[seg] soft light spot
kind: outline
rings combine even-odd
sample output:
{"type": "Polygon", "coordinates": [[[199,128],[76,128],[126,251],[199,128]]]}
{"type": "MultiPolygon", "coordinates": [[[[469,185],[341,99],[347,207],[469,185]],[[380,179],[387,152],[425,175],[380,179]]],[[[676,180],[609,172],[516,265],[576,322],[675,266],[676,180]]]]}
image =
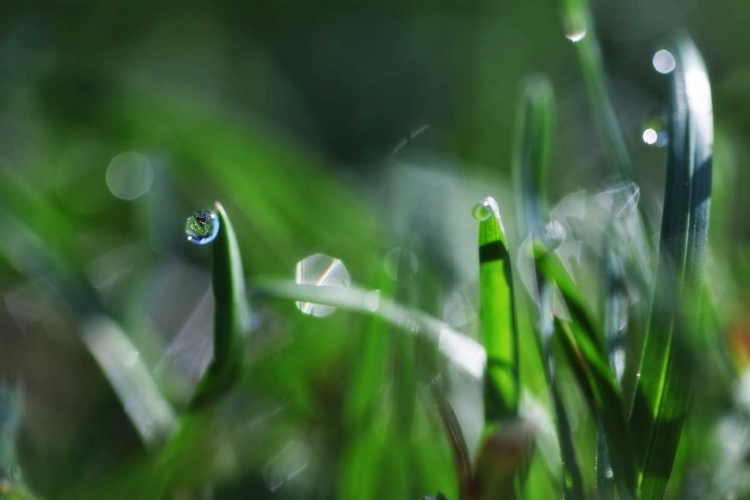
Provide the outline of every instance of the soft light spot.
{"type": "Polygon", "coordinates": [[[150,189],[152,185],[154,175],[152,166],[147,157],[141,154],[134,152],[125,152],[118,155],[111,160],[107,169],[106,176],[106,182],[113,195],[118,198],[129,201],[134,200],[146,194],[150,189]]]}
{"type": "Polygon", "coordinates": [[[653,66],[659,73],[664,74],[668,74],[675,70],[676,62],[674,56],[667,50],[662,49],[656,52],[653,57],[652,62],[653,66]]]}
{"type": "Polygon", "coordinates": [[[648,128],[643,131],[642,138],[644,142],[649,145],[653,145],[657,143],[658,137],[658,132],[652,128],[648,128]]]}

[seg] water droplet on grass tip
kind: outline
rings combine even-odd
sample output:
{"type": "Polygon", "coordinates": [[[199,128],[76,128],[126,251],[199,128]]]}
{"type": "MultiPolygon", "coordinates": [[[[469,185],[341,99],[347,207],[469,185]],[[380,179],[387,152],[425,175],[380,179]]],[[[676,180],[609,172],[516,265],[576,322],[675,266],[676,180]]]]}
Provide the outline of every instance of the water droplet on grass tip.
{"type": "MultiPolygon", "coordinates": [[[[305,258],[297,263],[295,280],[297,284],[345,288],[350,286],[351,280],[348,271],[342,262],[338,259],[322,254],[315,254],[305,258]]],[[[323,317],[332,314],[336,309],[335,307],[307,302],[296,302],[296,306],[302,313],[318,317],[323,317]]]]}
{"type": "Polygon", "coordinates": [[[564,19],[564,36],[574,43],[576,43],[584,39],[587,34],[587,20],[584,12],[573,12],[566,15],[564,19]]]}
{"type": "Polygon", "coordinates": [[[477,220],[481,222],[487,220],[494,214],[499,216],[499,213],[496,201],[491,197],[487,197],[481,202],[476,204],[472,209],[472,216],[477,220]]]}
{"type": "Polygon", "coordinates": [[[209,210],[201,210],[196,212],[187,218],[185,226],[185,231],[188,241],[200,245],[208,244],[215,240],[219,230],[219,221],[216,214],[209,210]]]}

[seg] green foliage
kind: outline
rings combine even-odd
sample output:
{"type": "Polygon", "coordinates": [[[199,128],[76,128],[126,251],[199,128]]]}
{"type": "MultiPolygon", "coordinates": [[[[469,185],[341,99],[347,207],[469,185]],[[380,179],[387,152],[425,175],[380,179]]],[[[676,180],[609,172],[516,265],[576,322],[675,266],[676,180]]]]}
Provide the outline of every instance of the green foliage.
{"type": "MultiPolygon", "coordinates": [[[[489,130],[464,130],[459,149],[502,152],[501,167],[460,173],[419,149],[431,125],[409,135],[387,160],[408,199],[384,194],[377,171],[353,174],[303,141],[236,113],[234,107],[148,87],[137,77],[98,95],[94,89],[74,128],[64,115],[75,115],[75,75],[40,96],[40,107],[61,121],[39,133],[44,147],[0,172],[0,279],[7,288],[8,330],[31,332],[4,340],[5,362],[31,380],[30,412],[22,413],[20,392],[8,398],[0,378],[0,499],[43,497],[69,499],[301,498],[414,499],[434,493],[436,499],[545,498],[681,498],[701,480],[703,498],[721,475],[709,461],[724,456],[715,436],[731,413],[746,425],[748,405],[722,342],[731,318],[742,327],[741,298],[714,305],[703,299],[712,284],[734,284],[720,258],[710,262],[708,240],[713,138],[711,89],[702,57],[686,36],[670,49],[677,65],[671,76],[669,142],[658,255],[651,255],[650,229],[644,236],[585,198],[581,216],[554,215],[550,201],[566,188],[577,157],[561,157],[573,127],[559,127],[553,77],[536,75],[524,80],[512,135],[506,107],[517,104],[505,87],[483,76],[474,96],[493,117],[489,130]],[[150,161],[151,191],[141,199],[96,202],[76,191],[76,163],[91,165],[104,192],[105,166],[116,153],[138,149],[150,161]],[[349,278],[334,285],[286,280],[297,261],[318,251],[333,254],[346,264],[349,278]],[[184,244],[184,215],[216,198],[215,207],[218,232],[210,247],[184,244]],[[474,210],[478,239],[462,191],[502,189],[510,166],[516,193],[494,193],[474,210]],[[31,158],[74,178],[63,188],[26,164],[31,158]],[[27,286],[34,292],[25,302],[31,321],[16,318],[12,295],[27,286]],[[189,371],[171,368],[176,345],[191,364],[189,371]],[[330,308],[331,316],[316,317],[299,302],[330,308]],[[697,395],[709,403],[691,413],[688,402],[697,395]],[[109,267],[101,279],[93,263],[101,258],[109,267]],[[22,463],[25,479],[4,477],[22,463]],[[109,254],[124,250],[128,256],[123,267],[109,254]],[[401,243],[395,263],[388,260],[393,242],[401,243]],[[202,342],[213,347],[212,359],[203,359],[202,342]],[[579,259],[571,258],[564,245],[577,245],[579,259]],[[711,341],[711,358],[695,354],[711,341]],[[418,173],[416,185],[407,184],[409,168],[418,173]],[[492,87],[495,101],[487,101],[483,87],[492,87]],[[702,383],[712,395],[696,394],[702,383]]],[[[625,182],[649,179],[617,118],[587,0],[562,0],[565,33],[574,43],[588,100],[610,168],[625,182]]],[[[269,66],[250,70],[254,78],[268,77],[266,93],[277,92],[269,66]]],[[[640,205],[633,219],[648,229],[653,208],[640,205]]],[[[213,232],[190,218],[187,230],[203,239],[213,232]]],[[[570,111],[568,90],[559,109],[570,111]]],[[[725,235],[717,255],[731,245],[725,235]]]]}

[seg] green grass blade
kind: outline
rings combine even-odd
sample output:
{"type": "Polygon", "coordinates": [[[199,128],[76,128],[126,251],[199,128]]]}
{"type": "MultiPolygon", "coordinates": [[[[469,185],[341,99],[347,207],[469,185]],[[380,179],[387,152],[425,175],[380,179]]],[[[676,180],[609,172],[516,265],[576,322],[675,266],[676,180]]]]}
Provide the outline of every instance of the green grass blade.
{"type": "Polygon", "coordinates": [[[520,205],[520,226],[528,231],[535,231],[547,221],[548,215],[546,181],[548,177],[555,123],[555,99],[551,82],[544,76],[536,75],[528,78],[524,85],[524,94],[518,110],[513,166],[514,176],[517,192],[521,194],[520,205]]]}
{"type": "Polygon", "coordinates": [[[377,316],[397,327],[405,333],[421,335],[437,345],[440,352],[457,367],[473,378],[482,379],[486,363],[486,354],[482,346],[472,339],[458,332],[448,325],[420,311],[412,310],[382,296],[375,290],[367,290],[354,286],[344,288],[298,284],[292,281],[265,281],[259,280],[255,283],[254,290],[261,295],[331,306],[377,316]]]}
{"type": "Polygon", "coordinates": [[[484,385],[485,425],[490,426],[517,415],[519,396],[518,344],[515,307],[513,295],[512,272],[506,237],[497,205],[494,199],[488,197],[481,206],[489,212],[487,217],[479,222],[479,260],[480,270],[481,322],[482,338],[487,355],[487,367],[485,372],[484,385]]]}
{"type": "Polygon", "coordinates": [[[655,291],[655,301],[642,355],[641,368],[631,415],[633,430],[639,438],[638,447],[641,461],[640,494],[643,499],[658,499],[664,496],[672,469],[690,398],[693,364],[686,345],[689,336],[699,327],[700,293],[706,250],[711,183],[713,124],[710,85],[702,58],[691,41],[683,38],[672,48],[677,66],[671,76],[671,118],[664,205],[655,291]]]}
{"type": "Polygon", "coordinates": [[[579,63],[593,113],[595,121],[604,141],[605,150],[613,167],[624,179],[634,179],[634,173],[632,164],[607,86],[599,45],[596,38],[593,20],[586,0],[562,0],[563,21],[566,37],[574,42],[579,63]]]}
{"type": "Polygon", "coordinates": [[[620,486],[621,490],[632,497],[636,490],[637,462],[627,416],[626,405],[615,376],[609,364],[608,356],[600,333],[577,288],[557,256],[551,253],[542,256],[537,261],[540,272],[557,285],[564,299],[571,317],[570,324],[555,320],[555,336],[561,344],[569,362],[573,368],[579,384],[584,391],[593,413],[599,417],[603,428],[614,477],[620,486]]]}
{"type": "MultiPolygon", "coordinates": [[[[548,207],[546,193],[546,182],[548,176],[555,122],[555,101],[552,85],[545,76],[532,76],[525,82],[523,95],[517,117],[517,128],[513,162],[514,177],[520,197],[520,226],[524,237],[538,233],[548,220],[548,207]]],[[[583,480],[572,438],[572,430],[555,377],[554,363],[549,342],[553,330],[552,317],[552,307],[553,289],[543,274],[537,272],[538,310],[538,345],[544,359],[545,375],[556,417],[556,424],[561,453],[561,461],[563,469],[563,493],[566,498],[585,498],[583,480]]]]}
{"type": "MultiPolygon", "coordinates": [[[[624,371],[625,351],[625,334],[627,326],[620,323],[624,317],[627,322],[627,286],[625,282],[624,268],[613,241],[615,233],[611,223],[608,231],[609,237],[604,240],[603,259],[603,282],[604,298],[602,306],[602,323],[606,347],[610,366],[614,372],[623,393],[624,402],[628,401],[622,385],[622,375],[624,371]]],[[[596,460],[597,482],[597,495],[601,498],[607,499],[614,498],[615,483],[608,473],[611,465],[606,439],[606,431],[600,418],[597,427],[597,456],[596,460]]]]}
{"type": "Polygon", "coordinates": [[[210,402],[230,389],[240,375],[244,353],[244,327],[248,317],[242,261],[235,233],[229,218],[221,204],[217,202],[216,209],[219,225],[219,232],[213,244],[212,273],[212,286],[215,304],[214,327],[214,351],[213,358],[208,370],[199,384],[191,404],[192,408],[200,407],[210,402]]]}
{"type": "Polygon", "coordinates": [[[435,400],[439,417],[449,441],[452,453],[458,486],[459,500],[465,500],[470,498],[472,487],[472,472],[471,459],[462,429],[457,417],[440,384],[439,378],[431,383],[432,394],[435,400]]]}

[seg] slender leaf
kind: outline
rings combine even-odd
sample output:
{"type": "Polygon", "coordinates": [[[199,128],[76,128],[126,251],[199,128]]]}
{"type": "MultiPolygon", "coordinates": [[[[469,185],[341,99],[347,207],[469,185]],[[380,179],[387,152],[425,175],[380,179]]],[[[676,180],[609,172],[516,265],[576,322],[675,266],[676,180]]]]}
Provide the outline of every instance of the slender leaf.
{"type": "Polygon", "coordinates": [[[212,361],[206,373],[197,388],[191,405],[194,409],[212,401],[230,389],[241,373],[244,350],[244,326],[248,318],[242,262],[236,236],[228,216],[221,204],[217,202],[216,207],[219,225],[219,232],[213,246],[212,272],[213,282],[212,286],[215,304],[214,329],[214,352],[212,361]]]}
{"type": "Polygon", "coordinates": [[[482,338],[487,355],[487,367],[484,380],[485,425],[490,426],[516,415],[518,410],[519,394],[518,341],[510,259],[505,233],[495,199],[488,198],[482,204],[491,214],[479,223],[479,252],[482,338]]]}
{"type": "Polygon", "coordinates": [[[624,179],[634,179],[634,172],[632,164],[607,86],[600,50],[587,0],[562,0],[563,21],[566,37],[574,42],[582,74],[597,126],[602,136],[606,152],[613,167],[624,179]]]}
{"type": "Polygon", "coordinates": [[[690,398],[693,362],[686,346],[688,336],[698,328],[703,270],[706,252],[711,183],[713,126],[710,86],[704,64],[698,50],[688,38],[682,38],[673,46],[676,68],[671,75],[671,117],[664,204],[653,309],[643,349],[640,372],[631,418],[641,462],[640,493],[643,499],[658,499],[664,496],[672,469],[690,398]]]}
{"type": "MultiPolygon", "coordinates": [[[[546,181],[548,175],[555,119],[555,104],[552,86],[548,79],[542,76],[533,76],[527,80],[524,86],[524,94],[518,110],[516,140],[513,159],[514,177],[520,197],[520,223],[524,237],[538,234],[548,219],[549,211],[546,196],[546,181]]],[[[539,337],[537,338],[540,351],[544,358],[545,374],[555,413],[563,470],[563,494],[569,498],[584,498],[583,479],[572,439],[572,429],[555,380],[555,369],[549,342],[553,330],[552,317],[553,288],[542,273],[536,274],[539,337]]]]}

